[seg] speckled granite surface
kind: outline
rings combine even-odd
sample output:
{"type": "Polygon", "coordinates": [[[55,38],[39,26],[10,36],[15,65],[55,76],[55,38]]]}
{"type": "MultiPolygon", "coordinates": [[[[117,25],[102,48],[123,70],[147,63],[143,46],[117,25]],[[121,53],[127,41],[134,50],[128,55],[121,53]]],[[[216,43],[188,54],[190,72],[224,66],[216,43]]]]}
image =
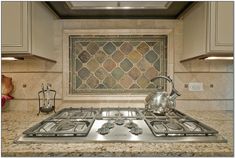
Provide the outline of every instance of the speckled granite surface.
{"type": "Polygon", "coordinates": [[[49,116],[45,115],[36,116],[36,113],[16,112],[2,112],[2,156],[233,156],[233,111],[217,111],[211,112],[182,111],[185,113],[205,123],[219,131],[223,136],[227,138],[228,143],[78,143],[44,144],[17,144],[13,143],[15,138],[21,135],[24,130],[36,123],[49,116]]]}

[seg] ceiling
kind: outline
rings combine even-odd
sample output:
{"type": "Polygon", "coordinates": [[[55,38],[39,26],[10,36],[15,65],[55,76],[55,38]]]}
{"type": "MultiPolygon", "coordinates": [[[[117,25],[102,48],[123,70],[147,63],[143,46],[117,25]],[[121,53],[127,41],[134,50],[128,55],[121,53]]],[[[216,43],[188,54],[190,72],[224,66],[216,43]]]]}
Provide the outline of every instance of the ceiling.
{"type": "Polygon", "coordinates": [[[47,1],[46,4],[62,19],[177,19],[181,13],[191,6],[195,2],[179,1],[47,1]]]}

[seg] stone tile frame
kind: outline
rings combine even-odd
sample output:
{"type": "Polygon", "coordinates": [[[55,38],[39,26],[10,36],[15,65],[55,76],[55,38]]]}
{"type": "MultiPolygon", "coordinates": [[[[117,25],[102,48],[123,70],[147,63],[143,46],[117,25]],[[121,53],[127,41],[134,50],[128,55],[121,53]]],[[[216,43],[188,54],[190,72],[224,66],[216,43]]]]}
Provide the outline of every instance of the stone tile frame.
{"type": "MultiPolygon", "coordinates": [[[[174,66],[173,68],[174,54],[174,49],[173,36],[174,32],[173,29],[98,29],[70,30],[66,30],[66,28],[63,32],[63,100],[85,101],[96,102],[107,102],[113,100],[111,101],[126,102],[139,102],[144,100],[146,96],[146,94],[112,94],[100,94],[102,95],[96,94],[89,94],[73,95],[69,93],[69,40],[69,36],[72,35],[166,35],[167,37],[167,75],[173,78],[173,74],[174,66]]],[[[171,89],[170,84],[168,84],[167,87],[168,91],[171,89]]]]}
{"type": "Polygon", "coordinates": [[[166,71],[167,57],[166,49],[167,43],[167,37],[162,35],[149,35],[145,36],[133,35],[128,36],[124,35],[101,35],[97,36],[97,35],[82,36],[72,35],[70,38],[70,82],[70,93],[75,95],[78,94],[130,94],[146,94],[157,89],[155,87],[159,85],[164,86],[166,82],[155,82],[151,83],[150,80],[158,75],[165,75],[166,71]],[[114,63],[115,59],[120,60],[114,63]],[[119,59],[113,57],[119,57],[119,59]]]}

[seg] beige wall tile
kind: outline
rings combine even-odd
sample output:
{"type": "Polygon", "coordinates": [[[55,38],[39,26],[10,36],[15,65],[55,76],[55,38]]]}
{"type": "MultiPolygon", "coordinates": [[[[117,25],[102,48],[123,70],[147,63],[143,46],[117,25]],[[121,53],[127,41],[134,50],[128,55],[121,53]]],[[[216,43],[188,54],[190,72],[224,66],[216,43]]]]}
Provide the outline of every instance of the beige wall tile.
{"type": "Polygon", "coordinates": [[[227,72],[234,72],[234,66],[233,61],[231,64],[230,62],[227,66],[227,72]]]}
{"type": "Polygon", "coordinates": [[[204,111],[208,111],[225,110],[233,110],[233,100],[200,100],[177,100],[176,103],[176,109],[181,110],[187,110],[204,111]]]}
{"type": "Polygon", "coordinates": [[[42,83],[46,84],[47,83],[51,83],[52,85],[52,89],[54,89],[57,91],[56,98],[62,98],[62,74],[60,73],[5,73],[3,74],[9,77],[12,77],[13,82],[14,86],[14,91],[12,94],[15,98],[20,99],[38,99],[37,94],[41,89],[41,85],[42,83]],[[26,87],[24,88],[23,86],[25,83],[26,87]]]}
{"type": "Polygon", "coordinates": [[[208,61],[196,59],[195,60],[191,60],[190,62],[191,64],[191,71],[189,72],[209,72],[210,68],[210,63],[208,61]]]}
{"type": "Polygon", "coordinates": [[[174,80],[176,89],[182,94],[179,98],[180,99],[232,99],[233,97],[233,73],[175,73],[175,75],[174,80]],[[183,87],[190,82],[203,82],[204,90],[205,91],[195,92],[189,91],[188,88],[183,87]],[[210,84],[213,84],[213,88],[210,88],[210,84]]]}
{"type": "MultiPolygon", "coordinates": [[[[7,103],[4,109],[2,110],[5,111],[26,111],[35,113],[35,115],[36,115],[39,109],[39,103],[37,99],[33,100],[18,100],[14,99],[12,100],[7,102],[7,103]]],[[[55,104],[56,110],[57,112],[60,108],[61,110],[61,105],[62,101],[60,100],[56,100],[55,104]]]]}
{"type": "Polygon", "coordinates": [[[111,100],[106,100],[108,101],[90,101],[84,102],[86,101],[81,102],[80,100],[80,102],[76,101],[63,101],[60,107],[85,107],[87,108],[92,107],[96,108],[107,107],[131,107],[144,108],[144,102],[135,103],[131,103],[127,101],[128,102],[115,102],[111,100]]]}
{"type": "Polygon", "coordinates": [[[63,20],[63,28],[68,29],[149,29],[156,28],[160,29],[169,28],[174,28],[175,24],[181,23],[180,22],[179,20],[156,20],[148,19],[143,20],[127,19],[120,19],[122,20],[116,19],[117,20],[111,19],[99,20],[95,20],[89,19],[91,20],[63,20]]]}
{"type": "Polygon", "coordinates": [[[233,65],[233,61],[209,61],[210,67],[210,72],[227,72],[228,71],[228,67],[229,65],[233,65]]]}

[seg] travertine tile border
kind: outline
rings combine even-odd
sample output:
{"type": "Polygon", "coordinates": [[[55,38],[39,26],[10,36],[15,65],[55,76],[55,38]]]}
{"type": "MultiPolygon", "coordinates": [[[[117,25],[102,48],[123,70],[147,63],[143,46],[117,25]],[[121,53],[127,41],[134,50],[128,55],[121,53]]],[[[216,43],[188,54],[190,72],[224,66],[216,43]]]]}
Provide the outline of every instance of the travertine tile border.
{"type": "MultiPolygon", "coordinates": [[[[93,95],[73,95],[69,94],[69,84],[68,86],[69,80],[69,36],[72,35],[167,35],[167,74],[173,78],[173,74],[174,50],[174,44],[173,33],[174,35],[173,29],[87,29],[79,30],[81,29],[70,30],[66,30],[66,28],[63,32],[63,100],[67,100],[88,101],[95,101],[99,102],[114,101],[118,101],[139,102],[143,102],[143,101],[146,96],[147,95],[137,95],[139,94],[131,95],[132,94],[126,95],[93,95]]],[[[168,86],[169,90],[170,86],[168,86]]]]}

